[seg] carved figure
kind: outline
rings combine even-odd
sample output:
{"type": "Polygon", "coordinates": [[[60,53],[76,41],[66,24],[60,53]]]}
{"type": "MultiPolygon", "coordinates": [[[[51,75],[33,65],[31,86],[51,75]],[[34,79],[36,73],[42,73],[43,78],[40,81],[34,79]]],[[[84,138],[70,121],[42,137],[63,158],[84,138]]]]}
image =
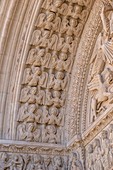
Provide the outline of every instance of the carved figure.
{"type": "Polygon", "coordinates": [[[38,93],[36,98],[37,104],[42,105],[46,104],[45,103],[46,97],[45,91],[43,89],[42,91],[40,87],[38,90],[38,93]]]}
{"type": "Polygon", "coordinates": [[[41,156],[37,155],[36,153],[33,157],[33,160],[34,170],[44,170],[44,167],[41,156]]]}
{"type": "Polygon", "coordinates": [[[88,147],[88,153],[86,163],[86,168],[89,170],[94,170],[94,166],[93,168],[94,165],[93,158],[93,153],[94,149],[93,151],[93,145],[91,143],[88,147]]]}
{"type": "Polygon", "coordinates": [[[51,9],[51,11],[55,12],[59,11],[60,8],[64,1],[65,0],[55,0],[51,9]]]}
{"type": "Polygon", "coordinates": [[[35,58],[35,60],[33,64],[35,67],[40,67],[41,65],[41,59],[44,55],[45,54],[45,50],[43,49],[39,49],[35,58]]]}
{"type": "Polygon", "coordinates": [[[69,22],[69,24],[67,32],[66,31],[67,35],[69,35],[70,36],[75,35],[75,28],[77,25],[77,20],[72,18],[71,18],[69,22]]]}
{"type": "Polygon", "coordinates": [[[94,170],[96,170],[98,167],[98,170],[102,170],[103,168],[103,164],[101,158],[101,154],[102,150],[101,152],[100,140],[99,139],[95,139],[93,145],[94,152],[93,153],[93,158],[94,166],[93,164],[94,170]]]}
{"type": "Polygon", "coordinates": [[[52,57],[50,52],[49,54],[48,50],[44,56],[42,56],[41,61],[41,65],[45,68],[49,68],[50,62],[52,57]]]}
{"type": "Polygon", "coordinates": [[[52,56],[50,62],[50,66],[48,66],[52,69],[51,70],[55,68],[57,63],[58,58],[57,53],[57,51],[53,51],[52,56]]]}
{"type": "Polygon", "coordinates": [[[56,51],[57,50],[58,40],[58,36],[55,34],[53,34],[50,40],[48,45],[49,49],[55,50],[56,51]]]}
{"type": "Polygon", "coordinates": [[[63,47],[62,48],[62,52],[64,53],[73,52],[70,50],[72,50],[71,46],[73,39],[71,36],[67,36],[66,38],[66,42],[65,42],[63,47]]]}
{"type": "Polygon", "coordinates": [[[29,97],[30,87],[25,87],[21,90],[20,101],[20,102],[25,103],[29,100],[29,97]]]}
{"type": "Polygon", "coordinates": [[[44,124],[47,124],[49,120],[49,119],[48,115],[49,117],[48,110],[47,106],[44,106],[43,109],[43,119],[42,120],[44,124]]]}
{"type": "Polygon", "coordinates": [[[43,137],[44,142],[49,143],[56,143],[57,145],[58,141],[58,136],[56,127],[52,125],[48,126],[46,126],[44,138],[43,137]]]}
{"type": "Polygon", "coordinates": [[[67,83],[65,78],[64,77],[64,73],[62,72],[57,72],[56,77],[56,79],[54,81],[54,85],[53,89],[56,90],[60,91],[58,90],[64,90],[66,86],[67,83]]]}
{"type": "Polygon", "coordinates": [[[61,92],[57,91],[54,91],[53,96],[53,104],[56,108],[57,106],[58,108],[63,106],[64,104],[65,99],[61,97],[61,92]]]}
{"type": "Polygon", "coordinates": [[[103,155],[102,160],[103,166],[105,169],[109,169],[110,167],[110,141],[108,137],[108,132],[105,130],[103,130],[102,135],[102,157],[103,155]]]}
{"type": "Polygon", "coordinates": [[[83,170],[84,169],[82,163],[79,159],[77,153],[73,153],[72,156],[69,168],[69,170],[83,170]]]}
{"type": "Polygon", "coordinates": [[[59,156],[55,156],[53,159],[53,169],[56,170],[61,170],[63,167],[63,162],[61,157],[59,156]]]}
{"type": "Polygon", "coordinates": [[[29,86],[37,86],[39,84],[41,73],[42,73],[40,67],[34,67],[33,65],[32,69],[32,73],[33,72],[31,81],[29,82],[29,86]]]}
{"type": "Polygon", "coordinates": [[[68,29],[69,24],[69,20],[68,20],[67,16],[64,16],[62,20],[60,31],[61,34],[66,33],[68,29]]]}
{"type": "Polygon", "coordinates": [[[67,58],[67,54],[65,53],[60,53],[59,58],[58,60],[55,68],[57,69],[55,70],[62,71],[64,70],[66,61],[65,61],[67,58]]]}
{"type": "Polygon", "coordinates": [[[50,12],[47,12],[46,23],[45,25],[45,29],[50,30],[52,30],[53,26],[53,21],[55,18],[55,13],[48,11],[50,12]]]}
{"type": "Polygon", "coordinates": [[[22,156],[18,155],[15,154],[12,159],[11,162],[10,170],[22,170],[23,168],[23,160],[22,156]]]}
{"type": "Polygon", "coordinates": [[[53,88],[54,84],[54,81],[55,77],[53,73],[53,70],[50,70],[49,75],[48,83],[47,88],[49,89],[53,88]]]}
{"type": "Polygon", "coordinates": [[[82,6],[81,6],[77,4],[75,4],[74,9],[72,14],[73,18],[78,19],[81,14],[82,10],[82,6]]]}
{"type": "Polygon", "coordinates": [[[28,103],[31,104],[32,104],[36,102],[36,98],[37,88],[35,87],[31,87],[30,90],[28,103]]]}
{"type": "Polygon", "coordinates": [[[68,11],[68,5],[65,3],[63,3],[60,8],[59,11],[59,13],[65,16],[67,15],[68,11]]]}
{"type": "Polygon", "coordinates": [[[48,0],[50,1],[46,0],[45,0],[42,5],[42,8],[49,10],[50,10],[53,3],[53,0],[48,0]]]}
{"type": "Polygon", "coordinates": [[[45,13],[41,13],[38,17],[37,23],[36,26],[40,28],[43,28],[45,26],[45,22],[46,14],[45,13]]]}
{"type": "Polygon", "coordinates": [[[36,58],[37,49],[34,49],[34,48],[30,50],[28,54],[28,57],[26,63],[28,65],[32,65],[34,62],[36,58]]]}
{"type": "Polygon", "coordinates": [[[39,85],[44,88],[48,87],[47,86],[48,77],[48,73],[44,71],[42,71],[42,75],[40,77],[39,85]]]}
{"type": "Polygon", "coordinates": [[[8,170],[10,166],[10,161],[7,153],[5,152],[1,152],[0,155],[0,170],[8,170]]]}
{"type": "Polygon", "coordinates": [[[50,31],[48,30],[42,30],[42,36],[39,42],[39,46],[42,47],[46,48],[48,46],[50,35],[50,31]]]}
{"type": "Polygon", "coordinates": [[[53,98],[52,94],[49,90],[48,88],[46,91],[46,104],[47,106],[51,106],[53,103],[53,98]]]}
{"type": "Polygon", "coordinates": [[[61,27],[61,18],[57,15],[59,14],[57,14],[53,23],[53,31],[59,32],[61,27]]]}
{"type": "Polygon", "coordinates": [[[52,170],[52,162],[50,157],[49,156],[45,156],[44,159],[45,170],[52,170]]]}
{"type": "Polygon", "coordinates": [[[31,79],[31,68],[26,68],[24,71],[23,79],[22,84],[25,85],[29,83],[31,79]]]}
{"type": "Polygon", "coordinates": [[[40,30],[35,30],[33,33],[32,38],[30,44],[33,45],[38,46],[40,43],[41,34],[42,34],[40,30]]]}
{"type": "Polygon", "coordinates": [[[22,105],[19,109],[17,118],[17,122],[23,122],[28,116],[28,103],[26,103],[22,105]]]}

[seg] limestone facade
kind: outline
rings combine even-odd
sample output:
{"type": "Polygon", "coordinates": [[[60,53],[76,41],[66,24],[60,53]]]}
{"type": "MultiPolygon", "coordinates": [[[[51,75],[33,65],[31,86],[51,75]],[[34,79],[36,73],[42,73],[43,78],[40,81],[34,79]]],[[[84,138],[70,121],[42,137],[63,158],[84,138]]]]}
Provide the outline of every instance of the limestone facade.
{"type": "Polygon", "coordinates": [[[0,62],[0,153],[0,170],[113,170],[113,4],[112,0],[21,0],[2,0],[0,6],[0,62]]]}

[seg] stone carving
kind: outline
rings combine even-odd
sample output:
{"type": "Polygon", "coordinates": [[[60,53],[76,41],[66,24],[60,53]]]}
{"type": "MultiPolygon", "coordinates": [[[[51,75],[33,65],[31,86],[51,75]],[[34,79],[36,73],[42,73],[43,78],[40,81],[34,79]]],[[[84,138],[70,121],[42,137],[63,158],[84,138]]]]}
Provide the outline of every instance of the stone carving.
{"type": "Polygon", "coordinates": [[[100,170],[104,169],[102,170],[107,170],[112,168],[113,164],[113,160],[112,145],[112,140],[110,140],[111,138],[111,132],[112,126],[113,124],[111,124],[106,128],[108,129],[103,130],[101,134],[100,133],[99,137],[94,139],[88,146],[86,150],[86,169],[91,170],[96,170],[96,169],[100,170]]]}
{"type": "Polygon", "coordinates": [[[69,166],[69,170],[76,170],[74,169],[79,170],[83,170],[84,169],[82,163],[79,158],[77,154],[77,153],[74,152],[71,157],[70,163],[69,166]]]}
{"type": "Polygon", "coordinates": [[[63,158],[60,156],[54,156],[54,157],[46,155],[40,156],[42,155],[36,154],[21,154],[1,152],[0,154],[1,158],[0,163],[0,169],[3,170],[54,170],[52,169],[57,170],[64,170],[64,166],[63,164],[64,158],[63,158]]]}
{"type": "MultiPolygon", "coordinates": [[[[95,121],[98,116],[107,109],[106,105],[108,104],[112,104],[112,95],[113,93],[111,89],[112,89],[113,85],[113,79],[112,58],[112,38],[111,24],[113,20],[111,16],[110,20],[107,18],[104,5],[103,5],[102,9],[101,14],[100,14],[103,26],[103,30],[102,33],[99,34],[97,42],[95,48],[93,56],[90,62],[92,66],[93,63],[92,72],[92,74],[90,78],[90,80],[88,84],[88,88],[90,92],[91,96],[91,122],[95,121]]],[[[112,14],[111,15],[112,17],[112,14]]]]}
{"type": "Polygon", "coordinates": [[[22,79],[22,87],[19,102],[20,100],[20,108],[18,109],[17,124],[17,138],[20,140],[43,142],[52,143],[60,143],[61,137],[61,129],[63,125],[64,117],[63,109],[65,102],[66,98],[66,94],[68,90],[68,85],[70,81],[72,67],[77,46],[77,42],[78,42],[83,29],[83,24],[86,20],[87,16],[86,17],[85,9],[87,12],[87,7],[86,3],[77,1],[53,0],[45,0],[43,3],[32,34],[30,42],[30,47],[26,61],[26,65],[22,79]],[[40,130],[45,129],[45,133],[43,136],[40,130]]]}

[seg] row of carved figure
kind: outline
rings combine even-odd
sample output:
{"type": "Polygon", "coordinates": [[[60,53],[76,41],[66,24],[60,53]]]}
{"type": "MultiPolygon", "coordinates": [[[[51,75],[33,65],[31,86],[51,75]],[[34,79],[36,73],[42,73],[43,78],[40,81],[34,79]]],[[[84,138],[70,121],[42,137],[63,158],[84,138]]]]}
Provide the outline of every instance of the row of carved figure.
{"type": "MultiPolygon", "coordinates": [[[[51,73],[53,68],[54,69],[58,71],[64,71],[70,73],[71,71],[72,66],[73,62],[73,56],[71,55],[66,55],[68,54],[61,52],[63,53],[58,54],[58,52],[54,51],[52,53],[47,49],[41,48],[43,49],[38,48],[34,48],[30,50],[28,56],[26,63],[26,65],[28,65],[32,66],[32,73],[33,71],[33,66],[36,67],[40,67],[41,65],[42,69],[42,70],[40,69],[40,73],[42,71],[45,69],[43,68],[51,69],[51,73]]],[[[30,70],[28,71],[27,72],[27,73],[31,71],[30,70]]]]}
{"type": "Polygon", "coordinates": [[[21,91],[20,100],[21,103],[24,103],[29,102],[27,103],[32,104],[36,103],[40,105],[51,106],[53,105],[54,106],[58,108],[62,107],[64,105],[65,101],[65,93],[61,93],[60,91],[53,91],[53,92],[47,89],[45,90],[47,91],[45,91],[41,89],[38,89],[37,91],[37,87],[33,87],[27,86],[28,87],[24,87],[21,91]]]}
{"type": "Polygon", "coordinates": [[[111,168],[112,166],[113,168],[113,153],[112,149],[113,141],[113,124],[111,124],[107,130],[103,130],[101,136],[95,139],[92,143],[88,145],[88,147],[86,151],[86,166],[87,170],[107,170],[111,168]]]}
{"type": "MultiPolygon", "coordinates": [[[[43,28],[47,30],[51,30],[51,32],[57,32],[61,34],[67,33],[65,34],[69,35],[73,35],[79,37],[81,33],[83,26],[82,20],[81,22],[78,22],[77,18],[78,20],[79,18],[84,21],[86,20],[88,13],[89,12],[85,10],[81,13],[83,14],[79,14],[79,10],[77,16],[74,12],[75,17],[73,18],[67,17],[66,16],[62,17],[58,15],[60,14],[56,14],[53,12],[48,12],[48,10],[45,14],[44,12],[39,15],[38,20],[36,26],[39,28],[43,28]],[[73,19],[75,18],[76,16],[76,19],[73,19]]],[[[81,7],[78,6],[78,7],[80,10],[81,12],[81,7]]]]}
{"type": "Polygon", "coordinates": [[[63,160],[65,159],[59,156],[49,157],[51,156],[41,156],[37,154],[32,155],[22,154],[9,154],[5,152],[1,152],[0,155],[0,170],[66,170],[67,168],[66,162],[63,160]]]}
{"type": "MultiPolygon", "coordinates": [[[[43,48],[47,48],[54,51],[62,51],[64,53],[68,53],[68,52],[72,54],[72,55],[76,53],[75,52],[77,44],[77,38],[72,36],[67,35],[63,36],[61,36],[61,34],[58,35],[54,33],[52,34],[50,30],[48,30],[40,29],[42,30],[36,29],[33,33],[30,44],[35,46],[39,48],[39,47],[43,48]]],[[[80,25],[79,32],[82,28],[80,25]]],[[[77,34],[78,35],[79,31],[77,34]]],[[[64,32],[64,29],[63,30],[64,32]]]]}
{"type": "Polygon", "coordinates": [[[65,90],[67,85],[69,81],[70,75],[68,74],[66,75],[62,72],[58,72],[55,74],[51,72],[48,75],[48,72],[43,71],[42,72],[40,67],[34,67],[30,68],[26,68],[24,72],[22,84],[24,85],[28,84],[30,86],[37,86],[37,85],[43,88],[45,88],[57,90],[59,91],[60,90],[65,90]]]}
{"type": "Polygon", "coordinates": [[[59,144],[61,141],[61,131],[57,126],[51,125],[42,126],[37,124],[36,122],[32,123],[34,122],[24,122],[20,124],[19,124],[17,128],[17,139],[22,141],[23,140],[27,141],[28,142],[39,142],[48,143],[59,144]]]}
{"type": "Polygon", "coordinates": [[[77,152],[72,153],[70,157],[65,156],[65,157],[58,156],[54,156],[44,155],[43,156],[36,154],[18,154],[2,152],[0,154],[0,170],[84,170],[84,167],[81,161],[80,160],[79,156],[77,152]]]}
{"type": "Polygon", "coordinates": [[[80,0],[82,1],[78,0],[69,1],[61,0],[49,0],[51,1],[45,0],[42,6],[45,9],[56,13],[57,11],[60,15],[61,14],[65,16],[68,15],[66,16],[70,16],[76,19],[80,18],[82,21],[85,15],[86,14],[87,14],[86,8],[90,8],[92,3],[92,1],[90,0],[84,1],[86,0],[80,0]]]}
{"type": "Polygon", "coordinates": [[[49,108],[46,106],[45,106],[42,108],[38,107],[40,106],[35,104],[30,104],[26,103],[25,104],[21,106],[19,110],[18,115],[17,121],[20,122],[33,123],[35,122],[39,124],[45,124],[61,126],[62,124],[63,118],[63,114],[58,112],[60,111],[55,107],[54,106],[50,108],[49,108]]]}

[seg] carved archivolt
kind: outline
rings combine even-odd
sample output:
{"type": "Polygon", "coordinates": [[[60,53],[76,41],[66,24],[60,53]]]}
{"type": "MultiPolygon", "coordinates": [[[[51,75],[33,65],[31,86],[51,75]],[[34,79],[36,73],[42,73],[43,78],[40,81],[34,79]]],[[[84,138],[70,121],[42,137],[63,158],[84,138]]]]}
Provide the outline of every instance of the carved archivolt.
{"type": "Polygon", "coordinates": [[[23,72],[22,85],[19,102],[20,102],[20,105],[17,116],[17,129],[16,140],[24,140],[30,142],[36,142],[53,143],[55,144],[63,142],[63,136],[62,129],[63,131],[65,112],[64,107],[66,102],[66,98],[71,77],[71,72],[73,64],[74,58],[79,40],[83,29],[84,24],[87,19],[92,3],[92,1],[83,2],[81,3],[77,1],[75,2],[65,1],[60,0],[56,1],[44,1],[41,6],[40,13],[36,21],[35,28],[32,34],[30,42],[30,47],[25,64],[25,68],[23,72]]]}

